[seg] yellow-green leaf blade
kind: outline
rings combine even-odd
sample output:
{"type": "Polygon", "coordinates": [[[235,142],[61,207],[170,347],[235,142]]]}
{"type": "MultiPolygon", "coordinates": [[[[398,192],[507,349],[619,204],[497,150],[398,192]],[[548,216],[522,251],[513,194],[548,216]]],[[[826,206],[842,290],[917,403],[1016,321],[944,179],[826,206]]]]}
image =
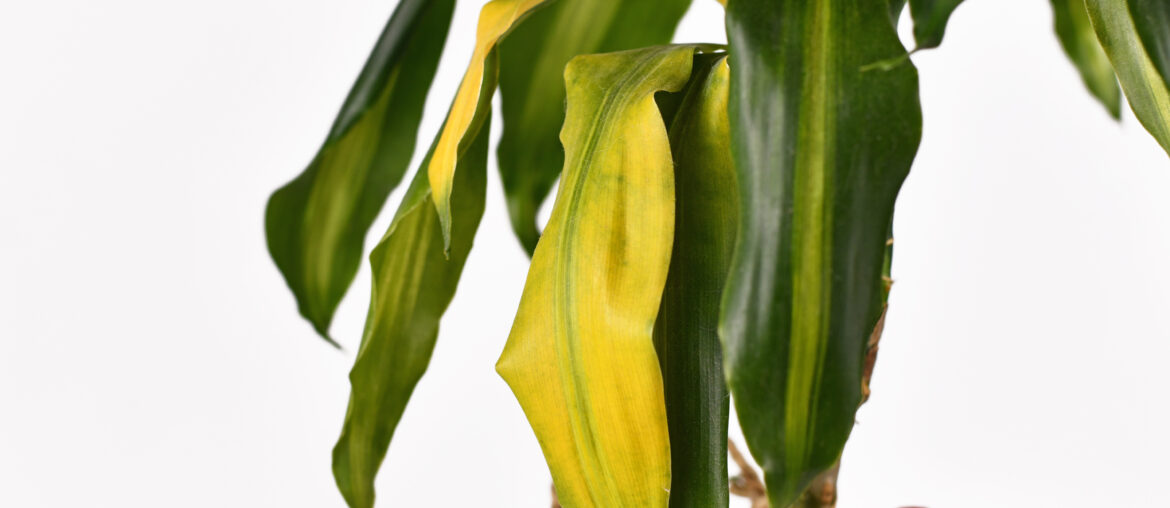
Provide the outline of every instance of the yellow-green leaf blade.
{"type": "Polygon", "coordinates": [[[1089,91],[1103,104],[1113,118],[1120,118],[1121,92],[1112,65],[1097,39],[1086,11],[1084,0],[1051,0],[1054,18],[1054,28],[1064,51],[1076,68],[1089,91]]]}
{"type": "Polygon", "coordinates": [[[1170,74],[1170,6],[1161,1],[1113,0],[1085,0],[1088,14],[1098,38],[1112,64],[1130,105],[1137,118],[1166,151],[1170,154],[1170,74]]]}
{"type": "Polygon", "coordinates": [[[435,72],[453,12],[454,0],[403,0],[393,14],[339,113],[325,143],[305,171],[272,195],[266,208],[266,231],[269,251],[293,293],[301,313],[326,340],[333,314],[356,274],[363,252],[364,237],[394,187],[400,182],[411,157],[424,101],[435,72]]]}
{"type": "Polygon", "coordinates": [[[491,99],[497,83],[498,61],[497,45],[520,22],[548,0],[491,0],[481,10],[477,28],[475,48],[469,65],[454,99],[435,148],[433,156],[427,167],[428,176],[439,218],[445,244],[449,244],[452,217],[451,202],[452,187],[458,159],[470,143],[490,108],[491,99]]]}
{"type": "Polygon", "coordinates": [[[370,256],[374,279],[370,307],[360,349],[350,376],[352,391],[341,436],[333,451],[333,469],[337,485],[351,508],[373,507],[375,477],[414,387],[427,368],[437,337],[439,320],[453,297],[484,208],[488,128],[482,128],[460,162],[454,185],[458,198],[449,259],[444,252],[444,246],[425,171],[419,170],[386,234],[370,256]]]}
{"type": "Polygon", "coordinates": [[[566,149],[563,177],[548,225],[535,250],[516,320],[496,368],[514,392],[540,442],[562,504],[577,507],[666,506],[670,484],[670,457],[661,373],[651,336],[669,264],[673,226],[673,176],[668,135],[652,95],[658,91],[677,91],[688,81],[692,62],[693,47],[662,47],[601,55],[579,56],[566,69],[568,108],[561,137],[566,149]]]}
{"type": "Polygon", "coordinates": [[[725,293],[720,330],[729,385],[749,448],[764,470],[772,507],[789,506],[813,478],[836,462],[849,435],[860,399],[864,347],[880,315],[883,259],[894,200],[915,156],[922,131],[917,74],[889,19],[888,3],[878,0],[730,0],[727,17],[731,75],[729,111],[733,148],[741,203],[737,247],[725,293]],[[901,61],[887,69],[865,70],[875,62],[901,61]]]}
{"type": "Polygon", "coordinates": [[[671,506],[705,508],[728,505],[727,449],[728,395],[723,376],[722,347],[717,332],[721,296],[730,263],[736,233],[738,204],[727,113],[729,74],[726,55],[697,55],[692,80],[672,120],[670,139],[675,168],[675,226],[670,268],[654,333],[663,376],[671,452],[671,506]]]}
{"type": "Polygon", "coordinates": [[[627,1],[621,0],[560,0],[533,14],[507,36],[500,46],[500,90],[504,130],[498,146],[499,168],[513,229],[530,256],[540,235],[536,226],[536,214],[559,174],[563,164],[564,154],[558,135],[564,120],[565,98],[563,73],[566,63],[576,55],[609,52],[669,43],[676,26],[692,0],[627,1]]]}

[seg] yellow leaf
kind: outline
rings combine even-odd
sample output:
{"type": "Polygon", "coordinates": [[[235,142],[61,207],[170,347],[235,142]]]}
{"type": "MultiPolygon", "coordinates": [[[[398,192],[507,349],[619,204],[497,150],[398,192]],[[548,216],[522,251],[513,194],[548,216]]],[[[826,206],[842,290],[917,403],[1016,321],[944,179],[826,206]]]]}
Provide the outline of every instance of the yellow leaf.
{"type": "Polygon", "coordinates": [[[575,57],[565,69],[568,109],[560,138],[567,149],[561,183],[548,226],[536,247],[517,316],[496,369],[513,390],[539,440],[562,504],[575,507],[666,507],[670,484],[670,456],[662,379],[651,335],[669,267],[674,225],[674,176],[667,132],[654,98],[655,92],[681,90],[690,75],[695,46],[663,46],[623,52],[575,57]]]}
{"type": "Polygon", "coordinates": [[[525,17],[547,0],[492,0],[481,9],[477,30],[476,44],[470,63],[454,99],[428,168],[428,176],[440,220],[445,249],[449,249],[451,222],[451,191],[458,157],[470,144],[479,125],[484,119],[496,86],[498,59],[495,49],[503,37],[525,17]]]}

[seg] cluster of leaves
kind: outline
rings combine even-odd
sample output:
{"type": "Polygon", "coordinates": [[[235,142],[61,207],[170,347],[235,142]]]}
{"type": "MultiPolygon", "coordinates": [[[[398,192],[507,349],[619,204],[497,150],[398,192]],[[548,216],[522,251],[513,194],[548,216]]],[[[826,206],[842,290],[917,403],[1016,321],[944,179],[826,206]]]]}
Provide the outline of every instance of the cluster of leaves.
{"type": "MultiPolygon", "coordinates": [[[[772,506],[815,505],[805,490],[837,463],[864,395],[888,295],[893,204],[918,148],[921,130],[917,72],[895,30],[906,0],[730,0],[726,13],[728,45],[666,45],[692,0],[491,0],[481,11],[473,56],[446,118],[384,236],[370,254],[374,291],[351,379],[353,393],[332,461],[337,484],[351,507],[373,506],[374,480],[411,393],[428,365],[442,315],[452,298],[484,210],[491,97],[500,88],[504,130],[497,154],[514,233],[533,259],[519,308],[497,370],[514,392],[541,444],[561,502],[568,506],[727,506],[727,402],[732,394],[749,449],[763,469],[772,506]],[[548,225],[539,233],[535,214],[559,176],[561,182],[548,225]]],[[[273,194],[267,209],[268,248],[306,317],[326,340],[333,313],[358,270],[364,236],[411,159],[422,109],[450,24],[455,0],[401,0],[317,155],[303,173],[273,194]]],[[[1163,0],[1052,0],[1057,36],[1091,92],[1117,117],[1123,89],[1139,121],[1170,151],[1170,3],[1163,0]]],[[[909,0],[917,49],[936,47],[959,0],[909,0]]]]}

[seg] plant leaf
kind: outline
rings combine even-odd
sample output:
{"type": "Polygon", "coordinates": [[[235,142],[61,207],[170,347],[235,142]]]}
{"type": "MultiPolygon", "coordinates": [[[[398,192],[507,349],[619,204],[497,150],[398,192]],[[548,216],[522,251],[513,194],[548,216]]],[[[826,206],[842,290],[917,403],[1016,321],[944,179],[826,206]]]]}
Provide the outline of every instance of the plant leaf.
{"type": "Polygon", "coordinates": [[[374,503],[374,480],[413,389],[427,368],[436,340],[440,318],[453,297],[484,209],[487,152],[489,128],[481,128],[474,142],[459,162],[460,166],[454,184],[459,200],[456,204],[457,217],[453,225],[450,258],[446,257],[426,173],[419,169],[384,237],[370,256],[374,277],[371,303],[359,351],[350,376],[352,390],[343,430],[333,453],[333,469],[336,481],[349,506],[368,508],[374,503]]]}
{"type": "Polygon", "coordinates": [[[1131,0],[1086,0],[1087,11],[1098,39],[1112,63],[1129,103],[1137,118],[1169,154],[1170,152],[1170,84],[1170,27],[1170,5],[1163,1],[1131,0]]]}
{"type": "Polygon", "coordinates": [[[1121,93],[1114,70],[1096,37],[1086,11],[1084,0],[1051,0],[1054,16],[1054,28],[1064,51],[1077,69],[1090,93],[1100,101],[1114,118],[1120,119],[1121,93]]]}
{"type": "Polygon", "coordinates": [[[567,151],[563,175],[549,223],[536,248],[517,315],[497,369],[516,395],[541,445],[561,503],[573,507],[666,506],[670,484],[670,456],[662,381],[652,335],[669,264],[674,222],[674,182],[668,135],[654,100],[654,92],[681,90],[690,76],[694,46],[667,46],[573,58],[566,68],[567,114],[561,137],[567,151]]]}
{"type": "Polygon", "coordinates": [[[424,103],[438,63],[453,12],[454,0],[401,0],[344,103],[323,146],[303,173],[271,195],[266,210],[267,248],[294,295],[301,313],[324,339],[336,345],[327,333],[333,314],[357,272],[362,255],[365,236],[393,188],[399,184],[411,157],[424,103]]]}
{"type": "Polygon", "coordinates": [[[861,395],[862,362],[867,340],[879,316],[883,256],[895,198],[912,162],[922,133],[917,74],[888,19],[887,3],[869,0],[732,0],[727,13],[727,27],[732,57],[729,115],[741,203],[737,247],[724,297],[720,333],[724,342],[725,370],[748,446],[764,471],[772,507],[789,506],[811,479],[835,463],[850,432],[861,395]],[[876,61],[903,60],[887,69],[862,71],[876,61]]]}
{"type": "Polygon", "coordinates": [[[897,29],[898,22],[905,7],[908,0],[888,0],[888,5],[889,15],[893,24],[897,29]]]}
{"type": "Polygon", "coordinates": [[[673,247],[668,276],[654,332],[664,385],[671,457],[671,507],[707,507],[728,506],[727,450],[728,392],[723,378],[722,347],[717,334],[720,300],[734,246],[738,207],[735,174],[731,157],[727,111],[729,72],[725,55],[697,54],[692,78],[669,130],[674,165],[675,187],[675,218],[673,247]]]}
{"type": "Polygon", "coordinates": [[[561,0],[534,14],[510,34],[500,46],[500,89],[504,130],[497,149],[500,173],[513,229],[525,250],[531,255],[539,237],[536,222],[537,211],[557,179],[563,164],[564,153],[558,137],[565,111],[564,68],[569,59],[577,55],[609,52],[669,43],[677,25],[692,0],[627,1],[619,0],[561,0]]]}
{"type": "Polygon", "coordinates": [[[475,48],[469,65],[454,99],[435,148],[434,155],[427,168],[428,176],[439,218],[445,246],[449,247],[452,217],[451,202],[451,191],[458,158],[472,139],[490,108],[498,77],[498,55],[496,49],[501,40],[527,16],[544,4],[547,0],[491,0],[481,9],[478,23],[475,48]]]}
{"type": "Polygon", "coordinates": [[[949,19],[954,10],[961,4],[963,0],[909,0],[910,10],[914,25],[914,34],[918,49],[925,49],[938,47],[942,42],[949,19]]]}

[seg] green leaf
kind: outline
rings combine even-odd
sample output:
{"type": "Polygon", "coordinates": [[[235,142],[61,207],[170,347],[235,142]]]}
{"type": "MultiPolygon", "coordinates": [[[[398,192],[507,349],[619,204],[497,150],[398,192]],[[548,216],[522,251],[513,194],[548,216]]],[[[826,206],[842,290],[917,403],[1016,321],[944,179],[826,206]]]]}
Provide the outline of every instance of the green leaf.
{"type": "Polygon", "coordinates": [[[732,0],[728,6],[727,27],[732,57],[729,114],[741,205],[737,247],[724,297],[720,333],[724,342],[725,370],[748,446],[764,470],[772,506],[788,506],[815,476],[835,463],[851,430],[861,395],[862,362],[866,343],[880,315],[883,259],[895,198],[915,156],[922,132],[917,73],[889,20],[886,2],[871,0],[732,0]],[[878,61],[905,60],[885,70],[861,70],[878,61]]]}
{"type": "Polygon", "coordinates": [[[1129,0],[1130,7],[1139,37],[1147,53],[1164,82],[1170,81],[1170,4],[1163,0],[1129,0]]]}
{"type": "Polygon", "coordinates": [[[1120,118],[1121,93],[1114,70],[1096,37],[1086,11],[1084,0],[1051,0],[1054,16],[1054,29],[1065,53],[1076,67],[1089,91],[1102,103],[1114,118],[1120,118]]]}
{"type": "Polygon", "coordinates": [[[423,105],[435,72],[453,12],[454,0],[401,0],[344,103],[323,146],[303,172],[272,195],[265,210],[268,249],[297,300],[299,310],[322,337],[336,345],[327,334],[334,313],[357,271],[363,251],[364,237],[392,190],[401,180],[413,152],[423,105]]]}
{"type": "Polygon", "coordinates": [[[898,22],[905,7],[908,0],[888,0],[889,15],[893,24],[897,29],[898,22]]]}
{"type": "Polygon", "coordinates": [[[482,128],[462,158],[454,184],[456,215],[452,230],[450,258],[446,258],[438,217],[435,211],[424,163],[413,180],[386,234],[370,256],[374,280],[370,306],[360,348],[350,376],[352,391],[341,436],[333,452],[333,472],[340,490],[351,507],[372,508],[374,500],[374,480],[413,389],[427,368],[436,340],[440,318],[453,297],[484,209],[487,152],[489,128],[482,128]]]}
{"type": "Polygon", "coordinates": [[[727,111],[729,72],[725,55],[697,54],[691,81],[670,126],[670,140],[675,175],[675,221],[673,247],[667,280],[653,334],[663,376],[670,442],[671,472],[670,507],[705,507],[728,506],[727,448],[728,392],[723,378],[722,347],[717,334],[720,301],[734,246],[738,208],[735,174],[731,156],[727,111]]]}
{"type": "Polygon", "coordinates": [[[535,250],[517,316],[496,369],[515,393],[541,445],[561,503],[575,507],[666,507],[671,483],[669,442],[661,373],[653,341],[653,329],[670,262],[674,220],[674,179],[668,134],[653,97],[656,92],[681,90],[690,76],[694,46],[667,46],[573,58],[566,68],[567,112],[561,135],[566,152],[563,176],[549,223],[535,250]]]}
{"type": "Polygon", "coordinates": [[[910,10],[914,25],[914,34],[918,49],[925,49],[938,47],[942,42],[949,19],[954,10],[961,4],[963,0],[909,0],[910,10]]]}
{"type": "Polygon", "coordinates": [[[560,0],[533,14],[507,36],[499,48],[500,60],[499,82],[504,130],[497,149],[500,171],[513,229],[524,248],[531,255],[540,236],[536,226],[536,214],[559,174],[563,164],[564,152],[558,137],[565,111],[564,67],[576,55],[609,52],[668,43],[691,0],[626,1],[620,0],[560,0]]]}
{"type": "Polygon", "coordinates": [[[1170,73],[1170,6],[1163,0],[1085,0],[1088,14],[1098,38],[1112,64],[1130,105],[1138,119],[1169,154],[1170,152],[1170,73]]]}

